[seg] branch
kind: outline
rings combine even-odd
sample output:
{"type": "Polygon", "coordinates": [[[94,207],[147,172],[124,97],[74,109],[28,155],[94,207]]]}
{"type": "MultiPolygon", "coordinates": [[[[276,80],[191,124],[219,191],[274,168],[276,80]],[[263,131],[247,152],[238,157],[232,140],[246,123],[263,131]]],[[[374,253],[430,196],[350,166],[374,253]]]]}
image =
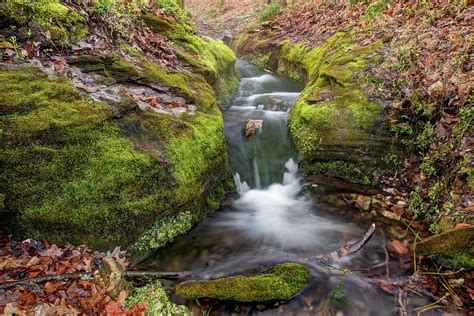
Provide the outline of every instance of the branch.
{"type": "Polygon", "coordinates": [[[353,243],[347,243],[342,247],[332,252],[328,255],[324,256],[316,256],[309,259],[315,259],[319,261],[329,261],[333,260],[336,261],[341,259],[341,258],[349,256],[357,252],[363,248],[372,238],[375,231],[375,222],[369,228],[361,239],[353,243]]]}
{"type": "Polygon", "coordinates": [[[0,289],[6,289],[12,287],[27,285],[32,285],[45,282],[52,281],[66,281],[72,279],[77,279],[90,280],[94,278],[93,274],[90,272],[82,272],[78,273],[74,273],[57,275],[53,275],[45,276],[17,281],[9,282],[0,284],[0,289]]]}
{"type": "Polygon", "coordinates": [[[144,277],[142,278],[164,279],[178,279],[186,277],[193,275],[196,275],[196,273],[190,271],[176,272],[165,272],[143,271],[125,271],[124,274],[126,278],[139,278],[144,277]]]}

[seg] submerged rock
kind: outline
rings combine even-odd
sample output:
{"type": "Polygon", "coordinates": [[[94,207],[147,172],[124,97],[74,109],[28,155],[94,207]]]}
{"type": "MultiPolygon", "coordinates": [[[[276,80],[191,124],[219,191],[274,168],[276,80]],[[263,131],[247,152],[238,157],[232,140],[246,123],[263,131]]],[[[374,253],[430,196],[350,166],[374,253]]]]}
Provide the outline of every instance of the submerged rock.
{"type": "Polygon", "coordinates": [[[178,285],[175,292],[190,299],[205,298],[211,298],[221,300],[226,300],[244,302],[265,302],[275,300],[289,300],[299,292],[306,284],[309,274],[308,270],[302,265],[294,263],[277,264],[267,273],[250,276],[235,276],[203,281],[189,281],[178,285]]]}
{"type": "Polygon", "coordinates": [[[248,119],[246,122],[246,123],[243,130],[246,137],[248,137],[256,133],[257,129],[258,129],[262,128],[263,124],[263,120],[252,119],[248,119]]]}

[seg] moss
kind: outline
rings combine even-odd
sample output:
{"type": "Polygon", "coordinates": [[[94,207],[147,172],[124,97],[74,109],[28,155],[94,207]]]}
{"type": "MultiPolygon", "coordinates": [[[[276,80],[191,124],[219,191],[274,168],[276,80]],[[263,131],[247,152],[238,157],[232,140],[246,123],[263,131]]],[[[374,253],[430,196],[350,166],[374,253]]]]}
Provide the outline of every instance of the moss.
{"type": "Polygon", "coordinates": [[[163,33],[167,36],[177,45],[176,52],[178,58],[192,66],[195,73],[201,74],[212,87],[221,101],[228,97],[234,91],[238,84],[234,66],[236,58],[232,50],[221,41],[206,37],[196,36],[192,28],[186,24],[170,20],[157,16],[145,15],[143,18],[146,24],[154,31],[159,33],[163,33]]]}
{"type": "Polygon", "coordinates": [[[368,99],[363,89],[359,78],[366,67],[380,60],[380,56],[374,52],[382,45],[381,40],[361,47],[355,43],[355,35],[350,32],[341,31],[336,33],[319,46],[313,47],[307,42],[294,43],[290,40],[285,40],[278,45],[277,52],[272,51],[272,40],[263,43],[256,34],[253,39],[247,31],[237,36],[234,45],[250,60],[256,56],[263,61],[265,55],[265,66],[275,66],[278,73],[307,84],[291,110],[289,122],[289,129],[298,150],[303,156],[307,171],[320,172],[338,176],[351,181],[360,183],[373,180],[372,173],[383,167],[383,160],[371,153],[374,149],[386,151],[384,140],[377,130],[382,114],[381,107],[375,102],[368,99]],[[273,56],[278,56],[276,66],[271,60],[273,56]]]}
{"type": "Polygon", "coordinates": [[[160,282],[156,281],[151,283],[144,287],[135,289],[131,292],[126,301],[126,304],[129,308],[135,304],[146,303],[147,305],[147,315],[192,315],[192,313],[184,306],[177,305],[170,301],[160,282]]]}
{"type": "Polygon", "coordinates": [[[254,64],[261,68],[266,68],[271,56],[271,52],[266,52],[268,53],[257,53],[246,56],[247,60],[248,60],[254,64]]]}
{"type": "Polygon", "coordinates": [[[457,229],[444,233],[432,236],[425,239],[417,244],[416,250],[417,254],[421,255],[440,254],[448,254],[452,252],[460,251],[469,253],[471,256],[474,255],[474,227],[469,227],[467,228],[457,229]]]}
{"type": "MultiPolygon", "coordinates": [[[[87,35],[89,31],[84,18],[71,8],[63,5],[58,1],[51,1],[47,2],[39,1],[25,2],[19,1],[15,1],[10,3],[4,3],[0,4],[0,17],[5,20],[0,25],[6,27],[15,26],[18,28],[26,27],[30,29],[34,29],[33,24],[41,26],[44,32],[49,31],[50,35],[50,43],[54,46],[67,46],[82,39],[87,35]]],[[[35,34],[35,36],[40,36],[42,32],[35,34]]]]}
{"type": "Polygon", "coordinates": [[[149,200],[157,201],[163,193],[153,191],[153,182],[166,183],[169,176],[160,164],[149,156],[136,151],[133,143],[125,137],[119,127],[109,120],[110,108],[106,105],[82,98],[66,79],[48,79],[40,70],[33,68],[2,68],[0,74],[3,84],[1,88],[3,115],[0,120],[2,131],[2,185],[0,191],[5,194],[5,208],[18,215],[19,232],[28,233],[33,237],[43,238],[46,232],[50,240],[61,242],[65,240],[86,243],[102,247],[110,242],[127,244],[141,224],[136,219],[151,214],[157,208],[151,203],[144,207],[149,200]],[[78,233],[71,236],[71,230],[78,233]]]}
{"type": "Polygon", "coordinates": [[[171,71],[161,67],[155,63],[145,60],[143,60],[141,65],[145,70],[148,77],[152,80],[157,80],[172,88],[180,95],[192,102],[195,102],[200,109],[204,111],[212,111],[215,109],[216,99],[215,94],[211,86],[206,82],[202,76],[189,72],[184,71],[180,72],[171,71]]]}
{"type": "Polygon", "coordinates": [[[139,253],[146,250],[160,247],[170,240],[188,230],[206,211],[215,209],[223,196],[222,183],[229,175],[226,146],[224,140],[223,123],[220,111],[213,114],[197,113],[193,115],[172,116],[148,111],[129,116],[123,124],[134,127],[138,124],[142,130],[139,134],[131,136],[135,143],[144,145],[151,154],[159,150],[166,157],[173,181],[172,200],[166,202],[166,207],[173,211],[157,221],[143,233],[137,242],[133,245],[134,252],[139,253]],[[178,214],[175,209],[180,209],[183,213],[178,214]],[[149,144],[158,144],[156,149],[149,144]]]}
{"type": "Polygon", "coordinates": [[[205,281],[191,281],[179,284],[176,288],[176,293],[190,299],[203,298],[212,298],[222,300],[228,300],[246,302],[263,302],[275,300],[289,300],[299,292],[306,284],[309,274],[308,270],[304,266],[294,263],[287,263],[274,266],[269,272],[252,276],[235,276],[205,281]]]}

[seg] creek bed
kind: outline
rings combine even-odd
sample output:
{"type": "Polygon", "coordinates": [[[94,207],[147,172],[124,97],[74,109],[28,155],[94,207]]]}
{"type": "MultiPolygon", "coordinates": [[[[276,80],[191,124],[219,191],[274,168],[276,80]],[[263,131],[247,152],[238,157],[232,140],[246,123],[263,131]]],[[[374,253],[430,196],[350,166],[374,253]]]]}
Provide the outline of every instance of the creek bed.
{"type": "MultiPolygon", "coordinates": [[[[187,234],[155,253],[141,264],[141,268],[159,271],[197,271],[201,277],[212,278],[243,273],[256,268],[263,262],[276,262],[281,258],[301,258],[327,254],[342,246],[346,242],[360,238],[371,223],[362,216],[352,216],[361,212],[354,208],[327,202],[326,196],[331,190],[309,184],[298,172],[298,156],[294,150],[287,128],[288,113],[302,88],[300,84],[289,79],[265,73],[245,61],[239,60],[236,67],[242,78],[238,92],[223,110],[225,133],[231,165],[238,193],[217,211],[209,215],[187,234]],[[242,129],[248,119],[263,119],[263,127],[250,137],[245,137],[242,129]]],[[[396,295],[384,292],[378,284],[385,279],[385,267],[368,272],[341,273],[317,262],[308,262],[311,276],[308,284],[300,294],[288,302],[268,302],[261,304],[241,304],[233,302],[220,302],[209,300],[193,301],[171,294],[172,301],[187,305],[197,314],[208,312],[212,315],[256,314],[267,315],[314,315],[318,312],[341,315],[395,315],[399,307],[396,295]],[[334,293],[339,294],[339,301],[346,304],[334,304],[334,293]],[[340,286],[344,291],[334,292],[340,286]]],[[[382,235],[377,231],[376,235],[362,250],[344,261],[338,268],[359,269],[386,262],[382,235]]],[[[404,260],[390,258],[389,264],[392,281],[407,279],[410,267],[404,260]]],[[[408,310],[428,304],[430,298],[408,293],[408,310]]],[[[388,227],[394,223],[386,223],[382,220],[376,224],[388,227]]],[[[176,283],[165,282],[168,288],[172,290],[176,283]]],[[[437,310],[433,310],[423,315],[436,315],[437,310]]]]}

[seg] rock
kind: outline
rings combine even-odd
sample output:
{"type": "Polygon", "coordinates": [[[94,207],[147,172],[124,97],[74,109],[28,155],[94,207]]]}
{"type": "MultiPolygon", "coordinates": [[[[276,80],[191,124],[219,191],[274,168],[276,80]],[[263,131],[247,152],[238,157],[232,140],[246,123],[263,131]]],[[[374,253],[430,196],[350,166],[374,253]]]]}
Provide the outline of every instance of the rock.
{"type": "Polygon", "coordinates": [[[275,300],[288,300],[298,293],[306,284],[309,274],[308,270],[302,265],[294,263],[286,263],[276,265],[270,269],[267,273],[250,276],[242,276],[242,275],[220,278],[212,280],[190,281],[179,284],[176,288],[176,293],[189,299],[206,298],[210,298],[227,301],[250,302],[265,302],[275,300]]]}
{"type": "Polygon", "coordinates": [[[419,255],[429,255],[433,254],[450,255],[456,252],[461,252],[469,254],[470,256],[474,256],[474,227],[469,227],[452,230],[448,232],[429,237],[418,243],[416,247],[416,253],[419,255]]]}
{"type": "Polygon", "coordinates": [[[433,97],[440,96],[442,93],[444,89],[443,84],[441,81],[438,81],[434,83],[428,88],[428,94],[433,97]]]}
{"type": "Polygon", "coordinates": [[[256,130],[263,127],[263,120],[252,119],[248,119],[246,122],[246,123],[243,130],[246,137],[248,137],[254,134],[255,134],[256,130]]]}
{"type": "Polygon", "coordinates": [[[388,248],[390,252],[394,253],[400,256],[406,255],[409,251],[408,248],[404,245],[398,240],[393,240],[387,244],[387,248],[388,248]]]}
{"type": "Polygon", "coordinates": [[[370,210],[372,202],[372,198],[370,196],[358,195],[355,201],[355,207],[364,211],[366,211],[370,210]]]}
{"type": "Polygon", "coordinates": [[[381,214],[385,217],[391,219],[396,220],[400,220],[400,216],[396,215],[396,214],[386,210],[382,210],[381,214]]]}

